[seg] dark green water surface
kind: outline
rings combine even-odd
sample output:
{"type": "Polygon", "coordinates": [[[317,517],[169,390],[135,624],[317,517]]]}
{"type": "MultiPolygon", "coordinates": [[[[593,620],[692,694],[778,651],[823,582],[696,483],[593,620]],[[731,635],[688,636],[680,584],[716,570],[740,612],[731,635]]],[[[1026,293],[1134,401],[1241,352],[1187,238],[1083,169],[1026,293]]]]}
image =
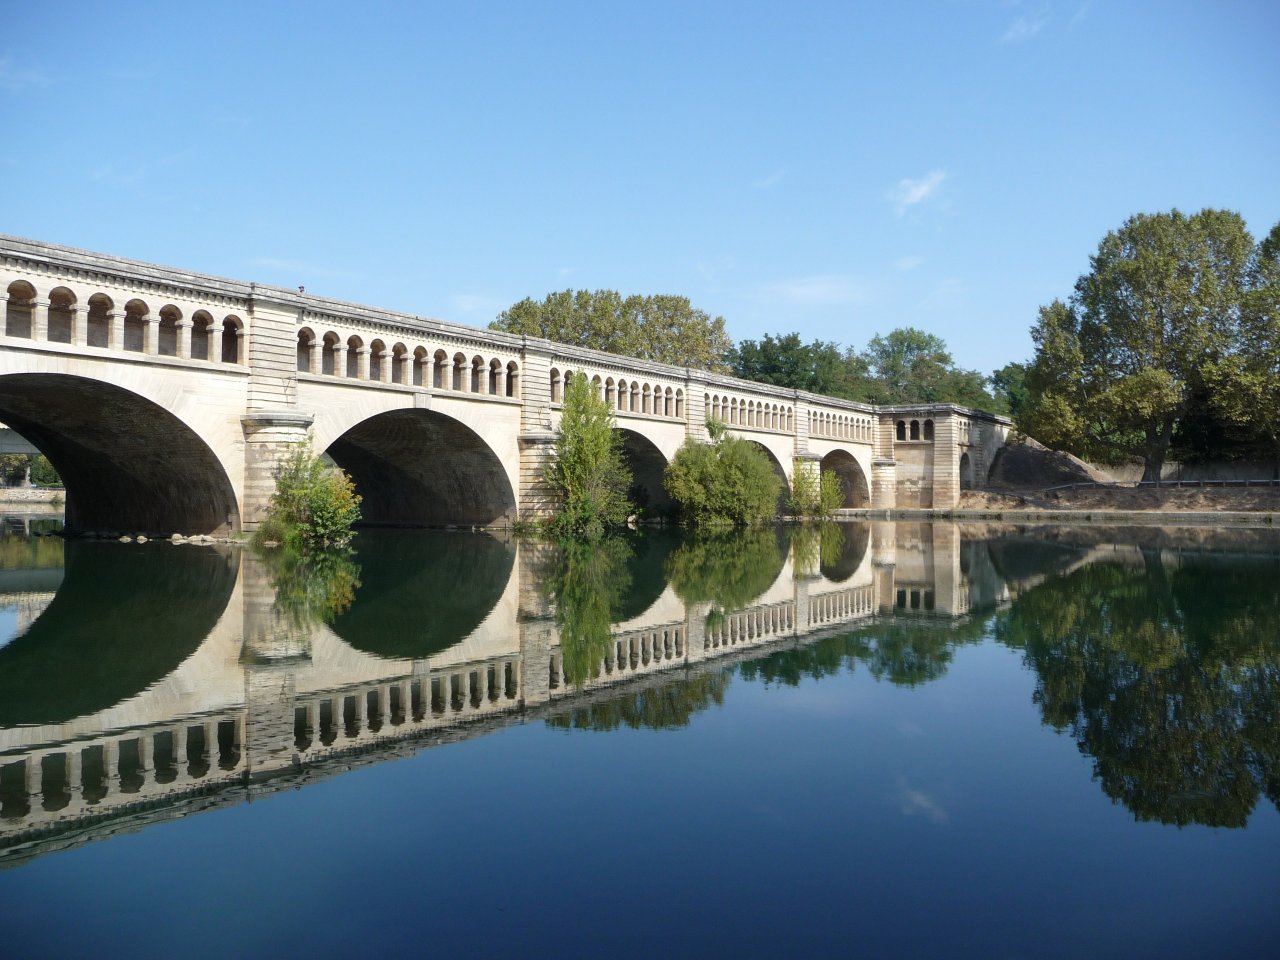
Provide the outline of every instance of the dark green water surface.
{"type": "Polygon", "coordinates": [[[0,957],[656,956],[1077,957],[1274,957],[1280,938],[1280,536],[1265,530],[973,527],[886,522],[689,537],[661,530],[592,547],[559,549],[486,533],[385,531],[361,533],[351,557],[301,568],[226,547],[72,542],[23,535],[20,523],[0,537],[0,957]]]}

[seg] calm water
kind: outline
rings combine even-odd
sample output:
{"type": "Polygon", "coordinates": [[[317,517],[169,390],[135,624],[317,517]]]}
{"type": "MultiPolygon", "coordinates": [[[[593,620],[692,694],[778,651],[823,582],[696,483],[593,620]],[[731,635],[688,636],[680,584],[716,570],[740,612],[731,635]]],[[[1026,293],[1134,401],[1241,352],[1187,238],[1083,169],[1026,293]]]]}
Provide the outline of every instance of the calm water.
{"type": "Polygon", "coordinates": [[[993,528],[881,523],[691,539],[666,532],[568,552],[471,533],[362,533],[352,559],[300,570],[217,547],[60,542],[8,521],[0,538],[0,956],[238,957],[403,955],[495,956],[1274,957],[1280,920],[1280,537],[1264,532],[993,528]]]}

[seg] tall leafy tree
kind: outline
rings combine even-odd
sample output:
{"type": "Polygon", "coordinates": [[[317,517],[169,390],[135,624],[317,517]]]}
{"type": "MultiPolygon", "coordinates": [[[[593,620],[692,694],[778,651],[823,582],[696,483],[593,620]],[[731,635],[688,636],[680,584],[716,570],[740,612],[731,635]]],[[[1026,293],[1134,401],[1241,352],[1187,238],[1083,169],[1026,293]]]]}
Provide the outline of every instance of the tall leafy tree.
{"type": "Polygon", "coordinates": [[[565,290],[549,294],[540,302],[527,297],[501,313],[489,326],[495,330],[549,339],[554,341],[643,359],[714,371],[724,371],[724,356],[733,344],[725,331],[725,321],[693,307],[687,297],[664,295],[624,297],[614,290],[565,290]]]}
{"type": "Polygon", "coordinates": [[[886,335],[873,337],[863,355],[870,373],[871,395],[866,398],[874,402],[893,403],[948,402],[991,410],[997,403],[985,387],[985,378],[979,373],[958,368],[944,340],[937,336],[915,328],[898,328],[886,335]]]}
{"type": "Polygon", "coordinates": [[[815,340],[806,345],[797,332],[775,335],[767,334],[759,341],[743,340],[728,352],[728,364],[733,374],[749,380],[831,396],[860,400],[866,392],[865,365],[860,355],[851,350],[842,349],[838,343],[815,340]]]}
{"type": "Polygon", "coordinates": [[[632,507],[626,495],[632,479],[624,458],[620,436],[614,428],[613,413],[606,403],[595,395],[584,374],[578,373],[571,378],[565,390],[560,432],[556,442],[554,460],[548,465],[547,480],[561,497],[560,509],[552,521],[552,529],[563,537],[597,541],[607,528],[623,525],[632,507]]]}
{"type": "Polygon", "coordinates": [[[1244,295],[1240,314],[1239,337],[1234,349],[1219,360],[1208,365],[1205,378],[1211,390],[1210,407],[1223,420],[1254,439],[1261,452],[1274,460],[1280,472],[1280,226],[1279,222],[1259,244],[1249,269],[1249,288],[1244,295]]]}
{"type": "Polygon", "coordinates": [[[1032,334],[1037,353],[1026,380],[1030,396],[1023,426],[1040,440],[1081,455],[1112,459],[1136,456],[1144,461],[1144,480],[1158,480],[1179,423],[1205,389],[1207,372],[1229,354],[1238,334],[1254,244],[1239,214],[1207,209],[1190,216],[1177,212],[1136,215],[1105,237],[1090,261],[1090,271],[1078,279],[1069,304],[1056,301],[1043,308],[1032,334]]]}

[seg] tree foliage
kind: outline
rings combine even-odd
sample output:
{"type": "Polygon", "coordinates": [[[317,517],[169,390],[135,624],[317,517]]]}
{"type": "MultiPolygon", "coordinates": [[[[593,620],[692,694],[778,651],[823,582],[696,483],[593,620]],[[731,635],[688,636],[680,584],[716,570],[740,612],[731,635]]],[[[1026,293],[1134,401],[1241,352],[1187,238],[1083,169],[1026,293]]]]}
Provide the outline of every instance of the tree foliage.
{"type": "Polygon", "coordinates": [[[540,303],[528,297],[504,311],[490,325],[490,329],[536,337],[642,359],[706,370],[723,371],[724,356],[731,346],[722,316],[714,318],[692,306],[688,298],[674,295],[626,296],[611,290],[566,290],[548,294],[540,303]]]}
{"type": "Polygon", "coordinates": [[[274,540],[288,551],[344,548],[350,543],[353,525],[359,520],[361,499],[348,475],[315,453],[309,437],[306,442],[296,446],[275,473],[275,491],[271,497],[269,514],[255,535],[259,544],[274,540]]]}
{"type": "Polygon", "coordinates": [[[611,626],[618,618],[618,611],[632,583],[627,564],[632,554],[629,545],[619,538],[609,538],[593,543],[564,541],[553,550],[542,575],[542,589],[554,606],[565,676],[569,683],[578,687],[599,675],[600,666],[611,642],[611,626]]]}
{"type": "Polygon", "coordinates": [[[1178,212],[1136,215],[1105,237],[1090,261],[1090,271],[1079,278],[1069,303],[1056,300],[1042,308],[1032,334],[1037,353],[1026,377],[1028,396],[1019,426],[1041,441],[1082,456],[1113,460],[1136,456],[1144,461],[1144,479],[1157,480],[1180,424],[1213,389],[1213,370],[1230,380],[1240,371],[1229,366],[1229,357],[1238,356],[1243,313],[1256,259],[1253,242],[1239,214],[1207,209],[1190,216],[1178,212]]]}
{"type": "Polygon", "coordinates": [[[664,478],[664,487],[679,506],[682,524],[693,526],[749,526],[776,517],[781,484],[766,453],[758,445],[720,431],[710,444],[688,440],[668,465],[664,478]]]}
{"type": "Polygon", "coordinates": [[[559,510],[551,522],[552,531],[559,536],[592,540],[599,539],[606,529],[624,524],[633,506],[626,496],[632,477],[623,455],[621,438],[615,427],[613,412],[603,400],[596,396],[585,375],[580,373],[570,378],[565,390],[560,432],[556,442],[554,459],[548,466],[547,479],[561,499],[559,510]]]}
{"type": "Polygon", "coordinates": [[[957,367],[943,339],[915,328],[901,328],[873,337],[864,351],[818,340],[805,344],[798,333],[767,335],[760,341],[744,340],[727,354],[732,373],[742,378],[839,398],[876,403],[954,403],[1002,413],[1006,408],[1002,400],[988,392],[983,375],[957,367]]]}
{"type": "Polygon", "coordinates": [[[832,471],[819,471],[805,468],[797,462],[787,503],[788,508],[794,516],[815,519],[828,519],[834,516],[835,511],[841,509],[844,503],[844,491],[839,476],[832,471]]]}

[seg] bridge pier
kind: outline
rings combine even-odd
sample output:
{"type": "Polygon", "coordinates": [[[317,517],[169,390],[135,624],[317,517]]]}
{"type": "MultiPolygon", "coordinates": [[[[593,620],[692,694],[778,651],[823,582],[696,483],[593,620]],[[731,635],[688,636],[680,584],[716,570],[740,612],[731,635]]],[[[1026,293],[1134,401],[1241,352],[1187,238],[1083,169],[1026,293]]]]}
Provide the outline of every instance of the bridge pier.
{"type": "Polygon", "coordinates": [[[275,488],[275,473],[295,448],[307,442],[313,418],[310,414],[290,411],[257,411],[244,415],[241,419],[245,441],[245,479],[241,520],[244,531],[253,531],[265,520],[270,508],[270,501],[275,488]]]}

